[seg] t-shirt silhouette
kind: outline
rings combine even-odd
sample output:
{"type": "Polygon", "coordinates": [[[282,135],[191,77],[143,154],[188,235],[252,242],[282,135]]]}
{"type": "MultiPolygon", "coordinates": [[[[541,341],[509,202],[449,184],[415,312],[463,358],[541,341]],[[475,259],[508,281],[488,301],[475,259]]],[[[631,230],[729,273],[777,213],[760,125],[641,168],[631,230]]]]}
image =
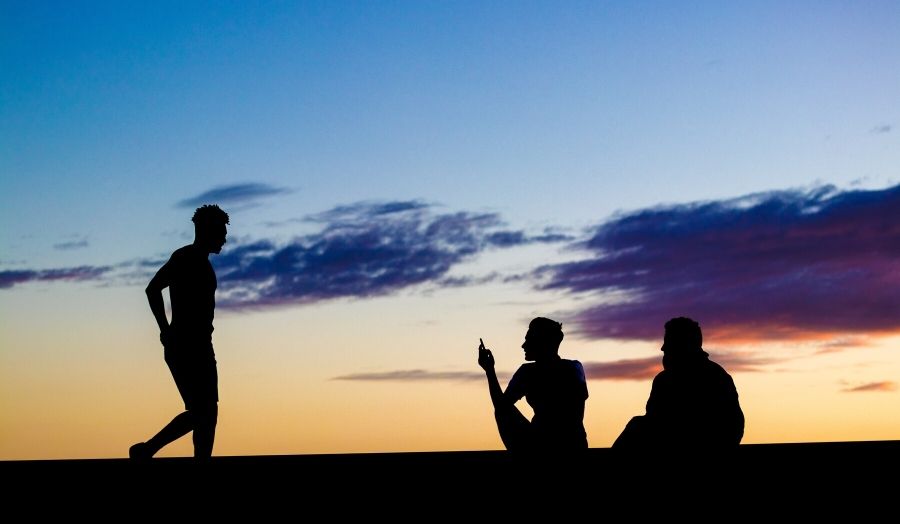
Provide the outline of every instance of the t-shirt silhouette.
{"type": "Polygon", "coordinates": [[[172,311],[171,329],[178,340],[198,344],[211,342],[215,304],[215,293],[217,286],[216,276],[208,257],[208,252],[192,244],[176,250],[171,256],[169,260],[160,270],[169,286],[172,311]]]}
{"type": "Polygon", "coordinates": [[[583,366],[579,361],[557,358],[552,360],[523,364],[515,373],[508,384],[505,395],[510,402],[514,403],[524,397],[535,413],[531,422],[533,444],[536,448],[559,449],[586,448],[587,444],[583,421],[584,406],[588,393],[583,366]]]}

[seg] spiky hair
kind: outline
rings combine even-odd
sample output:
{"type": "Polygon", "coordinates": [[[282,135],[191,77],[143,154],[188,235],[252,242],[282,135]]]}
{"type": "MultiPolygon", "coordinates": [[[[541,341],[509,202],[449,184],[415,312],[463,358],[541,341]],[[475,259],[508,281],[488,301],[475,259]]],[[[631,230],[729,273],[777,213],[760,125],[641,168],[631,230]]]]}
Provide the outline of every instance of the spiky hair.
{"type": "Polygon", "coordinates": [[[208,204],[197,208],[192,218],[192,222],[197,225],[225,224],[229,224],[229,215],[217,205],[213,204],[208,204]]]}

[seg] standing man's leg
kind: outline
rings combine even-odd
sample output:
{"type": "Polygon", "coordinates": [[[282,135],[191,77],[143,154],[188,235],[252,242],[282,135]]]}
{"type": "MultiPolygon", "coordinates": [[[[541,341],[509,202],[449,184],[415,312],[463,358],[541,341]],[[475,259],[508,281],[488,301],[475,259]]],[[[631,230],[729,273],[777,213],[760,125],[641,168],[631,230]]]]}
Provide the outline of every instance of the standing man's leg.
{"type": "Polygon", "coordinates": [[[216,403],[199,409],[195,413],[195,417],[196,424],[193,429],[194,457],[200,459],[206,459],[211,458],[215,437],[218,407],[216,403]]]}
{"type": "Polygon", "coordinates": [[[197,363],[196,372],[194,377],[195,395],[195,423],[193,436],[194,450],[194,457],[200,459],[207,459],[211,457],[215,438],[218,410],[218,378],[215,358],[211,357],[197,363]]]}
{"type": "Polygon", "coordinates": [[[133,445],[129,451],[130,458],[139,459],[149,459],[167,445],[194,430],[196,424],[195,415],[191,409],[193,395],[192,376],[195,372],[188,363],[181,358],[177,358],[177,353],[171,353],[167,347],[165,354],[165,359],[180,395],[185,403],[185,411],[178,415],[152,438],[147,441],[133,445]]]}
{"type": "Polygon", "coordinates": [[[171,442],[175,441],[194,429],[194,419],[193,414],[189,411],[185,411],[177,416],[153,437],[144,443],[135,444],[130,451],[131,458],[150,458],[171,442]]]}

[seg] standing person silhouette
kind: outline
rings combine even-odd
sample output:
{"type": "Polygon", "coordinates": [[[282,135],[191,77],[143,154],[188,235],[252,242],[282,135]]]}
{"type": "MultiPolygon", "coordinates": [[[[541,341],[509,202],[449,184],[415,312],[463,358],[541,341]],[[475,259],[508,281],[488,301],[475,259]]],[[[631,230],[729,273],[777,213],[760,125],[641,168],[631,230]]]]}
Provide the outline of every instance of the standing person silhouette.
{"type": "Polygon", "coordinates": [[[149,305],[159,327],[166,362],[185,405],[185,411],[177,416],[150,440],[132,445],[128,455],[133,459],[149,459],[163,447],[193,430],[194,457],[200,459],[207,459],[211,456],[214,442],[218,408],[217,369],[212,343],[213,322],[217,282],[215,273],[208,259],[210,253],[219,253],[226,241],[228,215],[216,205],[204,205],[196,210],[192,218],[195,228],[194,242],[175,251],[167,262],[159,269],[146,288],[149,305]],[[172,323],[167,320],[162,290],[167,287],[170,291],[172,323]]]}
{"type": "Polygon", "coordinates": [[[547,318],[537,317],[531,321],[522,347],[525,351],[525,360],[529,362],[520,366],[508,383],[506,390],[502,392],[495,370],[493,353],[481,343],[479,350],[478,364],[485,370],[490,394],[501,439],[508,450],[530,452],[562,452],[583,450],[588,447],[583,422],[584,408],[588,393],[583,366],[576,360],[561,359],[557,352],[564,336],[560,323],[547,318]],[[514,405],[524,396],[535,413],[530,422],[514,405]]]}
{"type": "Polygon", "coordinates": [[[654,378],[650,395],[646,405],[646,414],[632,418],[612,446],[622,450],[652,451],[687,450],[706,451],[735,449],[743,437],[745,419],[738,400],[738,394],[731,376],[719,365],[709,359],[709,355],[702,348],[702,333],[698,322],[686,317],[677,317],[666,322],[663,346],[663,370],[654,378]]]}

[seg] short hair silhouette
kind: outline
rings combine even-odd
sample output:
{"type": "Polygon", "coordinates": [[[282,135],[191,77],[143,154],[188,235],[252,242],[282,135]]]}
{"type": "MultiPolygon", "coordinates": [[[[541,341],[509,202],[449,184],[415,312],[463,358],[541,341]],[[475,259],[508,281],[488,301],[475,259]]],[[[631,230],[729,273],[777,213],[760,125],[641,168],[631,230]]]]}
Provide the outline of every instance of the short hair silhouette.
{"type": "Polygon", "coordinates": [[[672,349],[685,348],[691,348],[689,349],[702,348],[702,332],[699,323],[687,317],[677,317],[671,319],[665,323],[665,338],[667,343],[671,343],[676,346],[672,349]]]}
{"type": "Polygon", "coordinates": [[[529,323],[529,329],[551,348],[558,352],[559,347],[564,338],[564,334],[562,330],[562,323],[553,320],[545,317],[536,317],[529,323]]]}
{"type": "Polygon", "coordinates": [[[206,204],[196,209],[192,217],[192,221],[198,228],[207,226],[218,225],[226,225],[230,223],[229,215],[216,204],[206,204]]]}

